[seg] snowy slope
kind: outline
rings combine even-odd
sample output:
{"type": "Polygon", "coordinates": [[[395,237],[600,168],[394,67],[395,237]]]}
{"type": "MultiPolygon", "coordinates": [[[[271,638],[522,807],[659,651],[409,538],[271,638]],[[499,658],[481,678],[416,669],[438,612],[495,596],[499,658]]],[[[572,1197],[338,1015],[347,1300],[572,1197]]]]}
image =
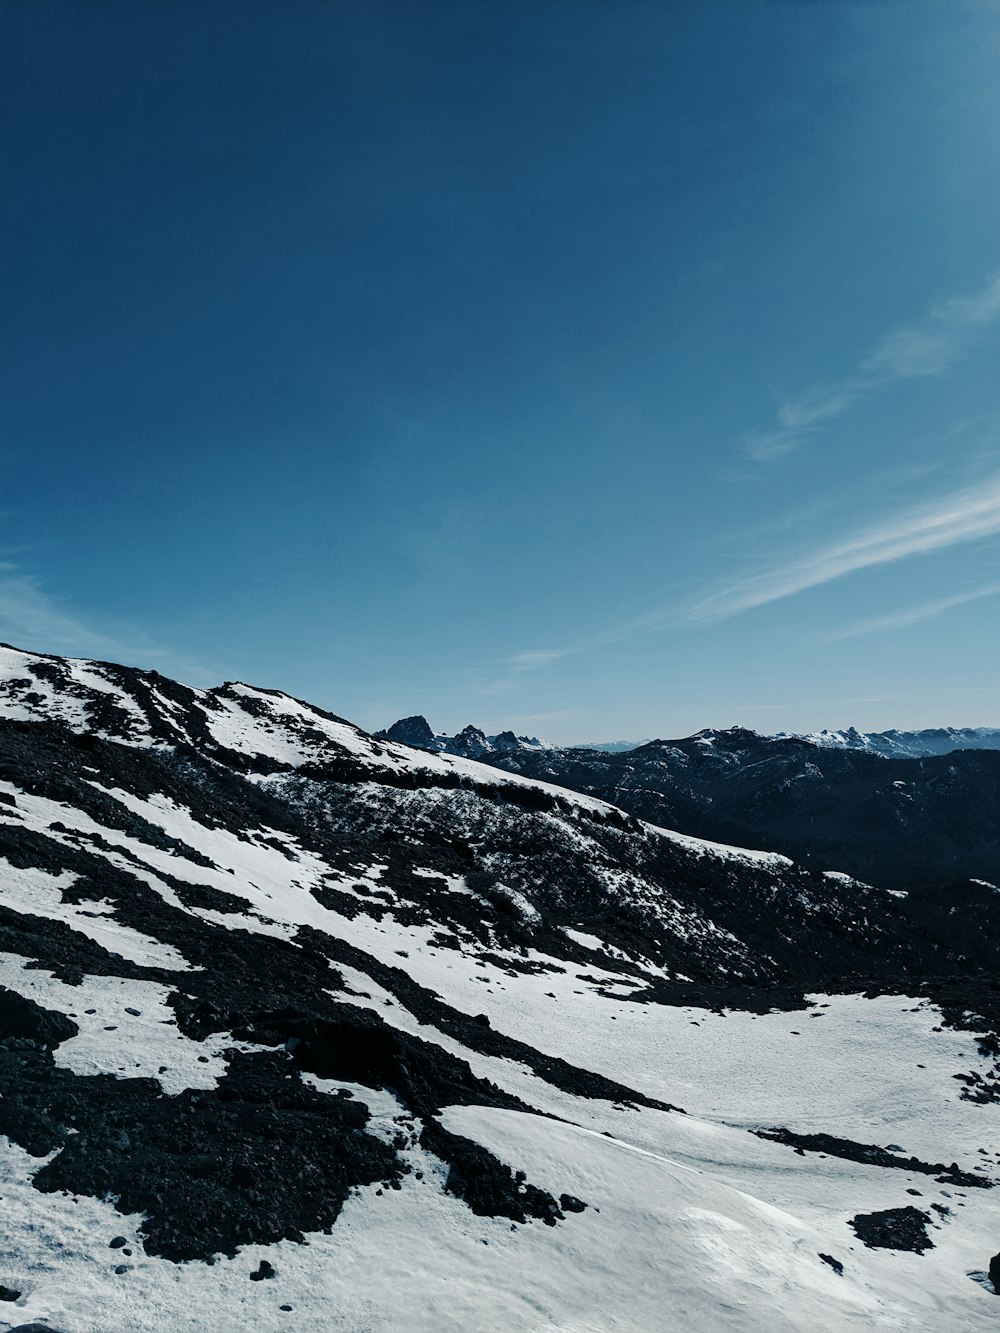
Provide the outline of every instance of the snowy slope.
{"type": "Polygon", "coordinates": [[[38,1321],[64,1333],[170,1330],[696,1330],[991,1329],[1000,1318],[1000,1300],[982,1273],[1000,1242],[995,1023],[988,977],[955,954],[956,981],[939,978],[947,944],[908,916],[906,901],[842,877],[807,873],[784,858],[687,838],[629,819],[605,803],[463,760],[386,743],[290,697],[237,684],[199,692],[132,669],[6,651],[0,734],[0,1285],[0,1330],[38,1321]]]}

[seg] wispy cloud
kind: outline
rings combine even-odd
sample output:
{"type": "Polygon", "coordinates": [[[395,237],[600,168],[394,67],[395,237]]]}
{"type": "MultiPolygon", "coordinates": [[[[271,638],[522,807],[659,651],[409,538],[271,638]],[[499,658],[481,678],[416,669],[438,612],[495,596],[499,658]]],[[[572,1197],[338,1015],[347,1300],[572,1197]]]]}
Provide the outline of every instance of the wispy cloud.
{"type": "Polygon", "coordinates": [[[0,562],[0,640],[28,650],[105,659],[161,669],[194,684],[210,684],[218,680],[221,674],[190,658],[163,648],[131,628],[106,632],[94,629],[61,607],[56,599],[46,592],[38,580],[10,563],[0,562]]]}
{"type": "Polygon", "coordinates": [[[861,369],[877,381],[938,375],[964,354],[973,338],[1000,317],[1000,275],[994,275],[979,292],[967,297],[952,299],[933,309],[925,319],[890,331],[862,363],[861,369]]]}
{"type": "Polygon", "coordinates": [[[904,628],[936,616],[950,609],[1000,594],[1000,582],[967,592],[933,601],[898,612],[864,619],[838,630],[822,635],[822,642],[835,642],[875,632],[904,628]]]}
{"type": "Polygon", "coordinates": [[[503,674],[478,686],[478,693],[489,695],[511,693],[523,683],[521,679],[525,673],[540,670],[574,650],[568,648],[539,649],[521,650],[502,661],[503,674]]]}
{"type": "Polygon", "coordinates": [[[90,630],[58,607],[41,589],[36,580],[22,573],[11,563],[0,563],[0,639],[26,648],[47,651],[74,651],[83,655],[103,655],[110,647],[110,640],[90,630]]]}
{"type": "Polygon", "coordinates": [[[741,452],[747,457],[756,462],[771,462],[781,458],[797,449],[807,434],[812,432],[795,429],[785,429],[766,432],[750,432],[743,436],[740,443],[741,452]]]}
{"type": "Polygon", "coordinates": [[[681,618],[694,623],[712,623],[835,580],[853,572],[1000,533],[1000,473],[981,485],[957,491],[926,506],[909,509],[885,522],[864,528],[852,535],[713,591],[689,607],[681,618]]]}
{"type": "Polygon", "coordinates": [[[785,403],[779,408],[777,416],[786,433],[800,432],[840,415],[852,405],[858,394],[858,387],[855,381],[849,380],[820,390],[816,390],[785,403]]]}
{"type": "MultiPolygon", "coordinates": [[[[630,620],[584,634],[563,649],[525,650],[505,659],[505,674],[480,686],[481,694],[511,693],[519,687],[522,674],[568,656],[587,653],[670,626],[713,624],[757,607],[764,606],[871,567],[875,567],[965,543],[1000,535],[1000,473],[995,473],[975,485],[961,488],[925,504],[904,508],[889,519],[868,526],[713,589],[691,601],[667,603],[630,620]]],[[[1000,582],[902,611],[860,621],[824,636],[827,642],[910,625],[963,604],[1000,594],[1000,582]]]]}
{"type": "Polygon", "coordinates": [[[754,462],[773,462],[791,453],[825,424],[847,412],[857,401],[895,382],[939,375],[963,357],[980,334],[1000,319],[1000,273],[991,277],[980,290],[968,296],[951,299],[933,308],[921,319],[890,329],[860,362],[856,372],[842,379],[785,401],[777,410],[775,427],[745,433],[740,442],[740,451],[754,462]]]}
{"type": "Polygon", "coordinates": [[[544,649],[542,650],[526,650],[518,653],[509,658],[507,664],[510,670],[520,672],[538,669],[543,667],[566,654],[567,649],[544,649]]]}

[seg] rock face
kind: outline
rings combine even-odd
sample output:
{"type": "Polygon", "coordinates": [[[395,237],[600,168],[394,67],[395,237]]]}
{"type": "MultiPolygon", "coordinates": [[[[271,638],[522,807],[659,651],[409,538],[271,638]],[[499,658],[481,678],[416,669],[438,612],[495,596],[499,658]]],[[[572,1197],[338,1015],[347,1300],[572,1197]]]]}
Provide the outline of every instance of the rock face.
{"type": "Polygon", "coordinates": [[[376,736],[422,748],[436,748],[434,744],[435,736],[426,719],[421,715],[416,715],[396,721],[388,730],[376,733],[376,736]]]}
{"type": "Polygon", "coordinates": [[[470,724],[454,735],[433,732],[424,717],[418,716],[399,720],[386,730],[374,733],[376,737],[400,742],[419,748],[490,762],[492,758],[518,751],[540,751],[549,748],[536,737],[518,736],[509,730],[489,736],[480,728],[470,724]]]}
{"type": "Polygon", "coordinates": [[[491,753],[493,748],[490,740],[480,728],[468,725],[454,737],[444,739],[444,743],[438,747],[448,753],[458,754],[472,759],[481,759],[491,753]]]}

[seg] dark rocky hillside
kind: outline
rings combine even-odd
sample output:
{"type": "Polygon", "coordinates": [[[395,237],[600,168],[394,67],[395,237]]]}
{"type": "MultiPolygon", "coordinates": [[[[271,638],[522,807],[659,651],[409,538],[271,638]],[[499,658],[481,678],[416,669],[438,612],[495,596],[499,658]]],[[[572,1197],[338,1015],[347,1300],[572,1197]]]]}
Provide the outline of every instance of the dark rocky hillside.
{"type": "Polygon", "coordinates": [[[523,751],[488,756],[491,764],[605,799],[646,821],[704,838],[780,852],[815,868],[841,870],[869,882],[895,888],[947,884],[950,891],[977,896],[971,878],[1000,884],[1000,750],[969,750],[915,759],[893,759],[864,750],[830,748],[795,738],[770,738],[737,728],[676,740],[658,740],[621,754],[556,748],[538,753],[523,751]]]}

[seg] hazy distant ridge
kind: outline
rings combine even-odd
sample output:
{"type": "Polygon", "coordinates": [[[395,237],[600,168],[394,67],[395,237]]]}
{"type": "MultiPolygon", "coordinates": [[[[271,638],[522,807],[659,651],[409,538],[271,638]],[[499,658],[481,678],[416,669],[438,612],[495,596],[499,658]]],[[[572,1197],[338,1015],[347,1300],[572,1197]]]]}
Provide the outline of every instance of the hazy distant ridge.
{"type": "Polygon", "coordinates": [[[880,732],[863,733],[851,726],[846,729],[831,731],[825,729],[815,733],[776,733],[775,740],[792,736],[829,748],[861,750],[893,758],[898,757],[914,758],[952,753],[957,750],[1000,749],[1000,728],[979,727],[973,728],[932,728],[910,731],[891,729],[880,732]]]}

